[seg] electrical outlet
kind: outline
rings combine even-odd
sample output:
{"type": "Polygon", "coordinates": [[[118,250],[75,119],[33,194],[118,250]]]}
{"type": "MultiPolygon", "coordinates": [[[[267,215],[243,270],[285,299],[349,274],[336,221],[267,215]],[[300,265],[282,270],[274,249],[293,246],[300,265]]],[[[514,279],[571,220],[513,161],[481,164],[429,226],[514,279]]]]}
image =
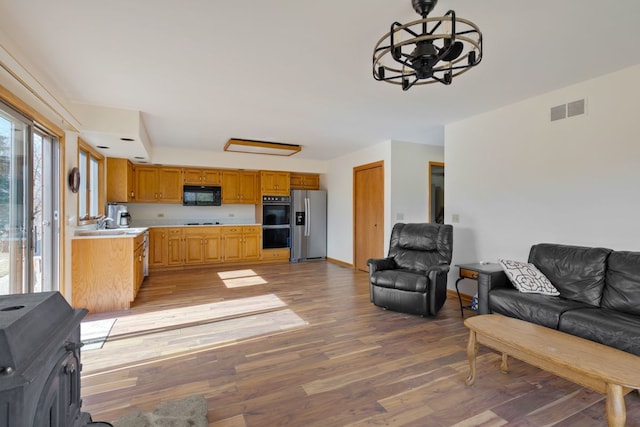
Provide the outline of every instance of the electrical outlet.
{"type": "Polygon", "coordinates": [[[404,213],[397,213],[396,216],[396,220],[404,220],[404,213]]]}
{"type": "Polygon", "coordinates": [[[455,223],[459,223],[460,219],[460,218],[459,214],[452,214],[452,222],[455,223]]]}

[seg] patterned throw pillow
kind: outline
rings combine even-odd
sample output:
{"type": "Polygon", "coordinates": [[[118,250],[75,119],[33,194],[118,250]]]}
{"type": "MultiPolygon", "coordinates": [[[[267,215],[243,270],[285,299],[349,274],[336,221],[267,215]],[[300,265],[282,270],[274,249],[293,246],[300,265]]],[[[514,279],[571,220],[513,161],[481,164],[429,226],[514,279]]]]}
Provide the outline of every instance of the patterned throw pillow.
{"type": "Polygon", "coordinates": [[[551,295],[556,296],[560,294],[556,288],[551,283],[533,264],[509,260],[499,259],[499,263],[509,279],[520,292],[527,293],[536,293],[546,295],[551,295]]]}

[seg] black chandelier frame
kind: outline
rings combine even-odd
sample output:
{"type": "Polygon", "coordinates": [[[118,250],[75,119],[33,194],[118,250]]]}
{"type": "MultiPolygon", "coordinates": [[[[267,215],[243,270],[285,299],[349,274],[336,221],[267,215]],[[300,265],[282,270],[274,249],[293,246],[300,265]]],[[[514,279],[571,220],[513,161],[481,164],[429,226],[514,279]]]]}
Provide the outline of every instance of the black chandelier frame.
{"type": "Polygon", "coordinates": [[[439,82],[446,85],[452,84],[453,78],[464,73],[481,62],[483,53],[482,34],[478,26],[469,20],[456,17],[454,10],[450,10],[442,17],[427,17],[428,11],[422,13],[422,18],[405,24],[395,22],[391,24],[390,31],[381,37],[374,47],[373,56],[373,75],[376,80],[401,85],[404,92],[415,85],[424,85],[439,82]],[[450,23],[451,31],[435,32],[450,23]],[[439,48],[433,48],[439,40],[443,45],[439,48]],[[432,54],[419,56],[426,50],[432,54]],[[406,36],[403,41],[401,35],[406,36]],[[410,47],[414,48],[409,52],[410,47]]]}

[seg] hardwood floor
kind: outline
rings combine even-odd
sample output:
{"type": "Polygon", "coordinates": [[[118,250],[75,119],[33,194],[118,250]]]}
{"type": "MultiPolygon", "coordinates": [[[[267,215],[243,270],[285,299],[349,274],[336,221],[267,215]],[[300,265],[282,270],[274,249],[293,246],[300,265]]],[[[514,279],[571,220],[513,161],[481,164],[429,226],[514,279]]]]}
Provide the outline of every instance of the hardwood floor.
{"type": "MultiPolygon", "coordinates": [[[[517,426],[600,427],[605,425],[605,397],[511,358],[509,374],[499,372],[500,356],[482,346],[477,361],[476,385],[468,388],[464,382],[469,370],[465,349],[469,333],[462,323],[456,298],[450,298],[436,318],[423,318],[379,309],[369,302],[367,274],[326,262],[307,263],[260,265],[230,269],[216,268],[154,273],[146,280],[133,307],[125,312],[90,315],[86,320],[117,317],[111,335],[102,349],[83,352],[82,409],[91,413],[94,420],[112,421],[136,407],[147,412],[161,402],[201,393],[207,398],[209,427],[302,426],[353,426],[376,425],[405,426],[517,426]]],[[[640,426],[640,396],[633,392],[625,397],[627,408],[627,426],[640,426]]]]}

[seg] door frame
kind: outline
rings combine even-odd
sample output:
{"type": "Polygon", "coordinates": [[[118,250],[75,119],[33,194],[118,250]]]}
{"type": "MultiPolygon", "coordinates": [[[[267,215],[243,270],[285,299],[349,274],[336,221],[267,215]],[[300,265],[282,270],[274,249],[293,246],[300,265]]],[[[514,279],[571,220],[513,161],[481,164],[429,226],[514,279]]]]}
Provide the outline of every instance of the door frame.
{"type": "Polygon", "coordinates": [[[354,167],[353,170],[352,182],[353,188],[352,192],[353,220],[353,268],[357,270],[357,230],[356,223],[357,217],[356,206],[357,194],[356,177],[358,172],[369,169],[381,168],[382,172],[382,186],[383,190],[382,199],[382,241],[379,243],[383,246],[379,248],[384,255],[384,217],[385,213],[384,194],[384,160],[370,163],[354,167]]]}
{"type": "Polygon", "coordinates": [[[428,222],[431,222],[432,214],[433,214],[432,209],[433,196],[432,191],[432,172],[433,174],[432,167],[442,167],[444,170],[445,164],[444,162],[429,161],[428,166],[428,193],[427,197],[428,201],[428,222]]]}

